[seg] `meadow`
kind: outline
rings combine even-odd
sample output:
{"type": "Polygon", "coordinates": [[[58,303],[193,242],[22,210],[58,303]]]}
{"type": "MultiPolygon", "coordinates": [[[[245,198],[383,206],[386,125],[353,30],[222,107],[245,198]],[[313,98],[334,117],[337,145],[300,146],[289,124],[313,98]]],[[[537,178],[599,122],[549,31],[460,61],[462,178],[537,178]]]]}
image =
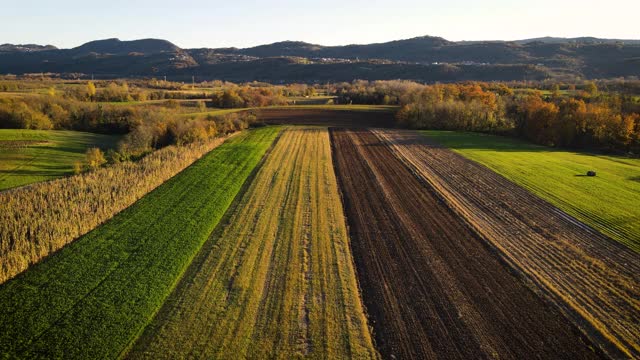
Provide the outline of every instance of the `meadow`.
{"type": "Polygon", "coordinates": [[[0,346],[4,357],[15,358],[45,357],[50,358],[114,358],[124,351],[153,317],[221,218],[278,134],[279,128],[270,127],[242,133],[234,137],[97,229],[82,237],[14,279],[0,286],[0,346]]]}
{"type": "Polygon", "coordinates": [[[253,358],[270,357],[289,358],[298,356],[322,358],[377,358],[359,296],[341,203],[333,170],[329,138],[326,128],[294,128],[285,130],[228,219],[211,237],[173,294],[129,354],[131,358],[181,357],[187,355],[198,358],[253,358]]]}
{"type": "Polygon", "coordinates": [[[622,243],[636,251],[640,251],[640,185],[640,159],[560,150],[532,144],[515,139],[475,133],[440,131],[424,131],[423,134],[443,145],[452,149],[466,157],[482,164],[551,203],[567,213],[606,235],[622,243]],[[585,175],[590,170],[596,171],[597,176],[592,178],[585,175]]]}
{"type": "Polygon", "coordinates": [[[83,132],[59,130],[46,131],[42,130],[0,129],[0,190],[3,190],[37,182],[50,180],[68,175],[73,173],[74,163],[85,159],[85,153],[88,148],[95,147],[106,149],[114,148],[121,136],[111,135],[105,135],[83,132]]]}

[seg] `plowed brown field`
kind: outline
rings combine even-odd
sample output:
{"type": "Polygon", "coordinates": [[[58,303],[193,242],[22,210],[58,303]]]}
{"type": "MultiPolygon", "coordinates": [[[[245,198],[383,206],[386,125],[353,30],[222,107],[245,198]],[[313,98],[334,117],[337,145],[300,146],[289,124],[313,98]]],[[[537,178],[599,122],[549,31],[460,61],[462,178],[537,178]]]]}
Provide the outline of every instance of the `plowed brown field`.
{"type": "Polygon", "coordinates": [[[582,339],[578,331],[552,306],[545,303],[505,266],[465,222],[437,197],[436,193],[417,178],[382,141],[369,131],[331,130],[335,166],[350,228],[352,248],[364,301],[371,319],[378,347],[383,357],[410,358],[593,358],[598,357],[582,339]]]}
{"type": "Polygon", "coordinates": [[[301,125],[314,125],[344,127],[377,127],[390,128],[395,126],[394,112],[384,111],[368,111],[346,110],[320,109],[272,108],[262,108],[257,110],[257,115],[260,120],[268,124],[301,125]]]}
{"type": "Polygon", "coordinates": [[[449,150],[435,145],[418,133],[407,131],[381,131],[375,131],[379,137],[385,140],[413,171],[433,186],[446,202],[487,240],[513,268],[520,272],[540,292],[552,301],[607,353],[614,357],[640,357],[640,255],[594,231],[544,201],[492,171],[449,150]]]}

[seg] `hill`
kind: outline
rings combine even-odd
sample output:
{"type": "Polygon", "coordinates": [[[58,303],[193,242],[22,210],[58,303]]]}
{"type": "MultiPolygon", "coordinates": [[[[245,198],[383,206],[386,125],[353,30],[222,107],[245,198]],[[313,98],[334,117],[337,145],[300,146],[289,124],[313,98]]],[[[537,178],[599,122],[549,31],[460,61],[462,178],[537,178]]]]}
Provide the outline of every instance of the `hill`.
{"type": "Polygon", "coordinates": [[[539,42],[549,44],[564,44],[568,43],[587,44],[615,44],[620,43],[629,44],[633,44],[637,45],[640,44],[640,40],[620,39],[607,39],[592,37],[578,37],[574,38],[552,37],[547,36],[547,37],[534,38],[530,39],[518,40],[514,42],[524,44],[535,42],[539,42]]]}
{"type": "Polygon", "coordinates": [[[57,47],[50,45],[23,44],[10,44],[6,43],[0,45],[0,52],[31,52],[38,51],[55,50],[59,49],[57,47]]]}
{"type": "Polygon", "coordinates": [[[116,38],[110,38],[112,39],[98,40],[89,42],[69,50],[75,55],[84,55],[92,53],[105,54],[111,54],[124,55],[132,53],[153,54],[167,52],[179,52],[181,49],[174,44],[166,40],[154,39],[146,39],[127,41],[122,41],[116,38]]]}
{"type": "Polygon", "coordinates": [[[364,45],[326,46],[297,41],[287,41],[247,48],[182,49],[167,40],[153,39],[126,41],[111,39],[93,41],[71,49],[57,49],[52,47],[4,45],[0,46],[0,72],[16,74],[48,72],[66,74],[93,74],[101,78],[165,76],[174,80],[190,80],[193,75],[201,80],[224,79],[237,81],[258,80],[277,82],[302,81],[306,82],[335,80],[348,81],[355,79],[408,79],[426,82],[468,80],[512,80],[556,78],[566,79],[602,78],[640,76],[640,40],[619,40],[588,38],[563,39],[551,37],[516,41],[486,41],[454,42],[438,37],[425,36],[409,39],[364,45]]]}

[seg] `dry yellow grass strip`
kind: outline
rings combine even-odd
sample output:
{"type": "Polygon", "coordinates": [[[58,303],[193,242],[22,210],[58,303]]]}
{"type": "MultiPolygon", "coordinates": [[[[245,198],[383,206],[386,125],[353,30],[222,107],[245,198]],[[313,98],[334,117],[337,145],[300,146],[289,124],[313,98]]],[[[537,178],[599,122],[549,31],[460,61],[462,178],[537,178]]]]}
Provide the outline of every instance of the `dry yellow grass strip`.
{"type": "Polygon", "coordinates": [[[228,224],[214,233],[183,279],[181,283],[129,354],[130,358],[285,358],[298,357],[321,358],[377,358],[360,301],[341,203],[332,166],[329,136],[326,129],[306,128],[286,130],[229,217],[228,224]]]}
{"type": "Polygon", "coordinates": [[[215,139],[203,144],[194,144],[182,147],[170,146],[157,151],[136,162],[125,162],[87,173],[43,183],[39,183],[6,191],[0,193],[0,284],[25,270],[32,264],[36,263],[114,216],[224,142],[225,137],[215,139]]]}

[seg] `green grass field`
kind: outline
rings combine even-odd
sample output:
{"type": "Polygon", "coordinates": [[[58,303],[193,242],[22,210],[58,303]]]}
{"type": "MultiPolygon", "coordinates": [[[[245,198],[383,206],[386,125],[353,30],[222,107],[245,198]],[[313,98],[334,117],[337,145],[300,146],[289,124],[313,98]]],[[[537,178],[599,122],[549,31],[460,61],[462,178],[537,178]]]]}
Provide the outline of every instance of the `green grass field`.
{"type": "Polygon", "coordinates": [[[18,276],[0,286],[0,348],[4,358],[114,358],[119,356],[141,332],[153,317],[236,196],[246,180],[279,133],[279,128],[269,127],[242,133],[232,138],[104,224],[18,276]]]}
{"type": "Polygon", "coordinates": [[[119,136],[102,135],[83,132],[69,131],[39,130],[24,130],[0,129],[0,190],[2,190],[37,182],[55,179],[73,173],[73,162],[84,160],[86,150],[91,147],[98,147],[106,149],[115,147],[120,138],[119,136]]]}
{"type": "Polygon", "coordinates": [[[592,227],[635,250],[640,252],[640,159],[564,151],[536,145],[513,139],[482,134],[440,131],[424,131],[423,133],[443,145],[451,148],[463,155],[486,166],[539,196],[592,227]],[[596,171],[597,177],[584,176],[589,169],[596,171]]]}

